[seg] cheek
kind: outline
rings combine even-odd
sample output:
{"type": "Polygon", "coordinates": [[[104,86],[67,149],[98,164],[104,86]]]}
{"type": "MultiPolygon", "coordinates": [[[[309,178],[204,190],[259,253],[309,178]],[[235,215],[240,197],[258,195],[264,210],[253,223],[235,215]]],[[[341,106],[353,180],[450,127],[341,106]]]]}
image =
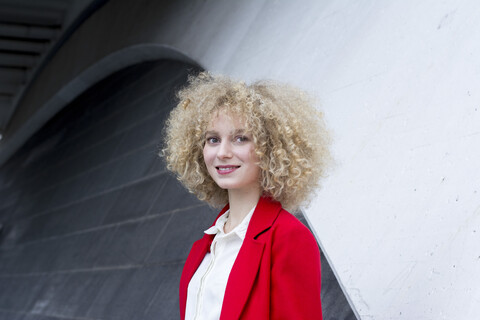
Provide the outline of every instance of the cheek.
{"type": "Polygon", "coordinates": [[[203,150],[203,156],[205,164],[207,164],[211,163],[212,159],[212,152],[206,145],[203,150]]]}

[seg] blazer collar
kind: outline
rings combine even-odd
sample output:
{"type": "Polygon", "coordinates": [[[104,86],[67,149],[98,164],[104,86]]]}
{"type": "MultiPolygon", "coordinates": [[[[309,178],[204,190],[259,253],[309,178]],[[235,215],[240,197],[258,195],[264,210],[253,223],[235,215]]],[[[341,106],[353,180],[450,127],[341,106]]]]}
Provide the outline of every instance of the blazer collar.
{"type": "MultiPolygon", "coordinates": [[[[252,238],[256,239],[259,235],[268,229],[272,226],[279,213],[282,208],[280,203],[267,196],[262,196],[257,204],[250,222],[247,229],[246,238],[252,238]]],[[[229,204],[227,204],[221,211],[216,218],[212,226],[214,226],[219,217],[225,213],[229,208],[229,204]]]]}
{"type": "Polygon", "coordinates": [[[270,198],[271,197],[262,196],[259,200],[247,230],[246,238],[255,239],[262,233],[268,229],[272,226],[279,213],[282,208],[280,203],[270,198]]]}
{"type": "Polygon", "coordinates": [[[270,228],[274,222],[282,208],[279,202],[274,201],[270,198],[266,197],[261,197],[250,222],[245,239],[236,259],[229,276],[223,303],[220,319],[239,319],[253,286],[261,263],[265,245],[265,241],[260,235],[270,228]]]}

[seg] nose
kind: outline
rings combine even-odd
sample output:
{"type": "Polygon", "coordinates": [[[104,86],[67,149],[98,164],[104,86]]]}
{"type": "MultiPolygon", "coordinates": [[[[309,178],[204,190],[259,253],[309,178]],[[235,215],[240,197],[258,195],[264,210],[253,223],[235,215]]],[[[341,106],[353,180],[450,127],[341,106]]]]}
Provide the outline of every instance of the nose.
{"type": "Polygon", "coordinates": [[[220,159],[231,158],[232,156],[232,152],[230,142],[225,140],[220,143],[219,148],[217,153],[217,157],[220,159]]]}

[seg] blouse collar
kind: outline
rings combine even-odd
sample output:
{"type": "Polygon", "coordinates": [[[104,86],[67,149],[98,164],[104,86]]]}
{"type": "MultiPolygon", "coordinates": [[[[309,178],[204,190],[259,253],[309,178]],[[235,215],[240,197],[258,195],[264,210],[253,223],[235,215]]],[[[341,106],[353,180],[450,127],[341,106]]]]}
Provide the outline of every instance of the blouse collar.
{"type": "Polygon", "coordinates": [[[255,205],[244,218],[241,223],[232,230],[229,233],[225,234],[224,229],[225,224],[228,218],[230,209],[228,210],[222,215],[218,218],[213,226],[203,232],[206,234],[213,235],[219,234],[220,235],[236,234],[240,239],[244,240],[245,238],[249,223],[252,217],[256,207],[255,205]]]}

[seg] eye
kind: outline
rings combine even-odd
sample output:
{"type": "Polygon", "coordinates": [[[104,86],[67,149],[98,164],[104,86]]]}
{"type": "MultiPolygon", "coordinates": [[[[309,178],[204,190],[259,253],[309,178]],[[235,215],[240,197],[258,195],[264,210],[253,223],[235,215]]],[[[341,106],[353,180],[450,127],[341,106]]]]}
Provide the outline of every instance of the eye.
{"type": "Polygon", "coordinates": [[[249,141],[248,137],[244,136],[236,136],[234,140],[236,141],[234,142],[245,142],[249,141]]]}
{"type": "Polygon", "coordinates": [[[208,137],[206,140],[208,144],[214,144],[219,142],[219,139],[216,137],[208,137]]]}

